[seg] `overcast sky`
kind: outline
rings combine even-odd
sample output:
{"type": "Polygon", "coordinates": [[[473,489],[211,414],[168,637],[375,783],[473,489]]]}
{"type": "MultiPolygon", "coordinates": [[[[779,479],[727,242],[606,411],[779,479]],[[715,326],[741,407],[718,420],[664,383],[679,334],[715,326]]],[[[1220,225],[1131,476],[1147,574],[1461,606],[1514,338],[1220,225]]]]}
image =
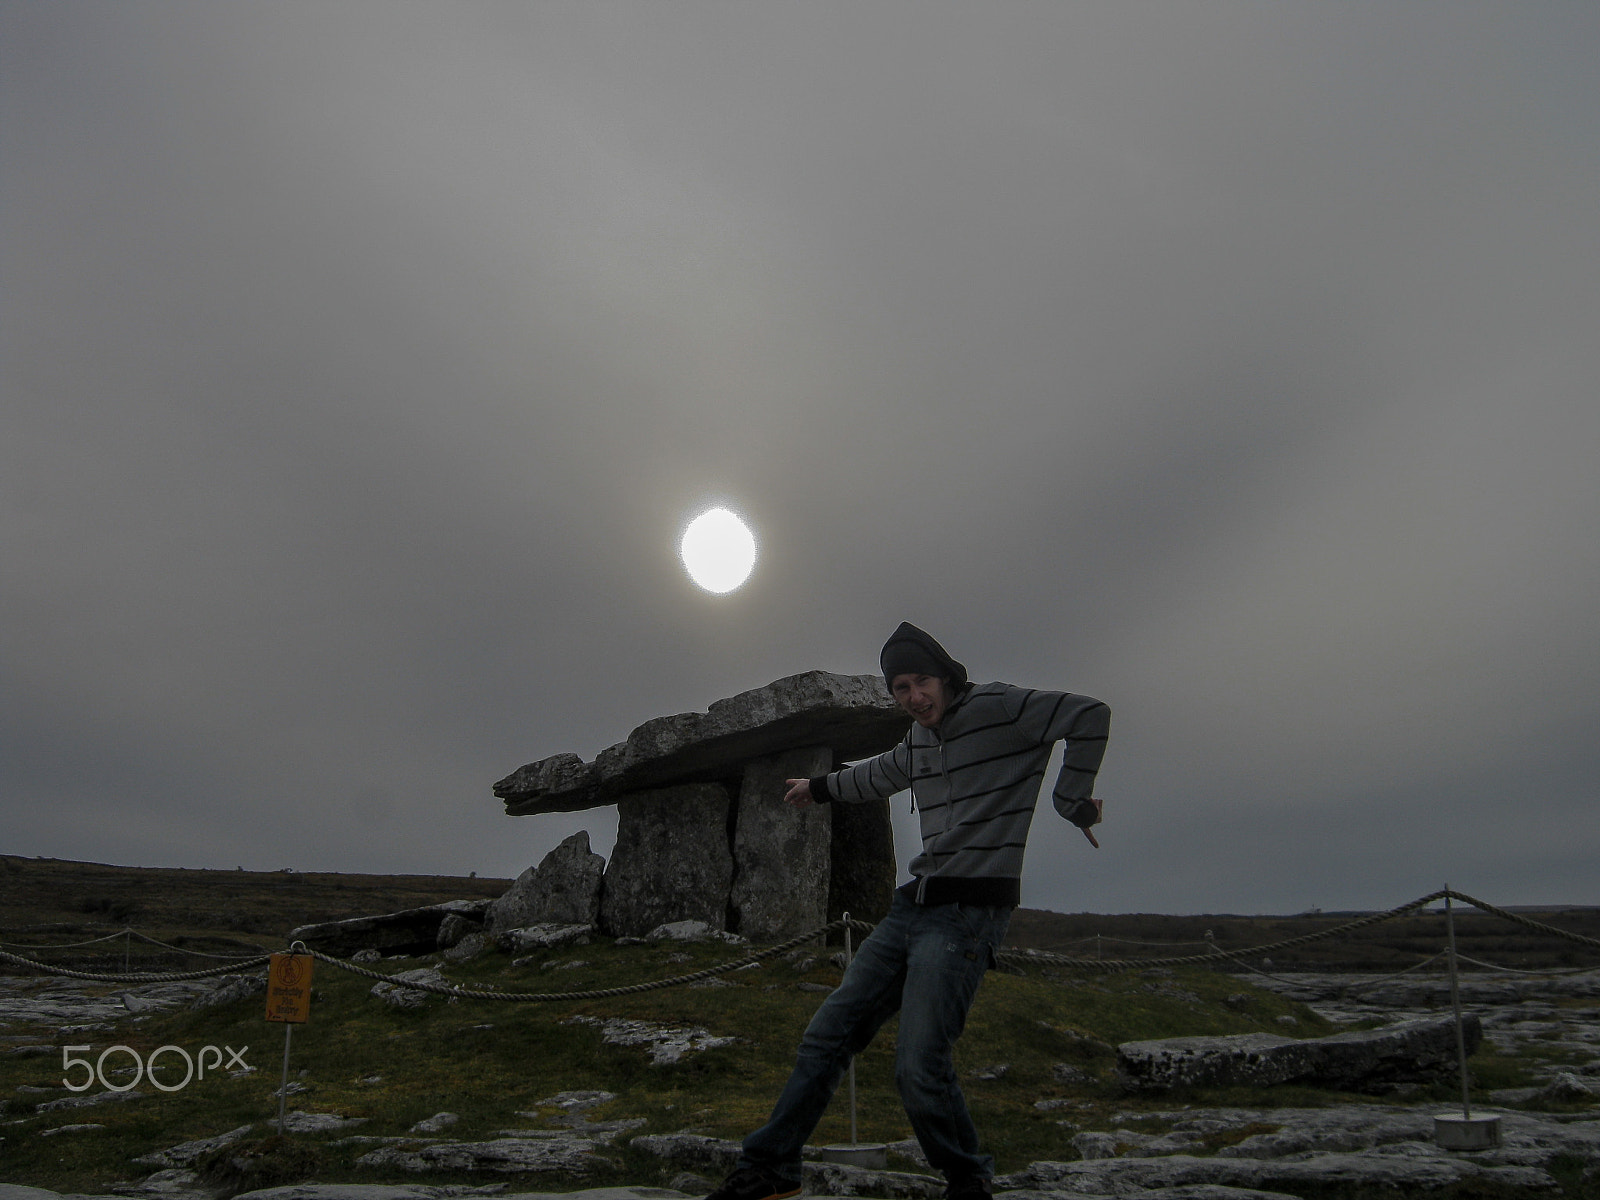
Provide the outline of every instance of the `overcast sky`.
{"type": "Polygon", "coordinates": [[[1600,7],[1587,3],[485,3],[0,2],[0,851],[133,865],[515,875],[580,827],[609,855],[616,812],[508,818],[489,788],[519,765],[564,750],[591,757],[639,724],[810,669],[872,673],[883,638],[904,618],[933,631],[974,676],[1100,696],[1114,711],[1099,852],[1043,806],[1030,845],[1023,903],[1065,911],[1263,912],[1388,907],[1448,884],[1498,904],[1600,903],[1600,468],[1600,7]],[[762,556],[748,585],[724,597],[697,590],[675,557],[681,526],[712,501],[748,517],[762,556]]]}

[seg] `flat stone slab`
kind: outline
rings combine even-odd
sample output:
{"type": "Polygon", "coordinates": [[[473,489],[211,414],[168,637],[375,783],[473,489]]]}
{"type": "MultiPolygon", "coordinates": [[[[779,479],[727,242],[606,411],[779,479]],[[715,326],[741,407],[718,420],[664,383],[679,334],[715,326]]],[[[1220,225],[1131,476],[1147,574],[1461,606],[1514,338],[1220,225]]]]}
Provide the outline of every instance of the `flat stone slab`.
{"type": "Polygon", "coordinates": [[[685,1054],[714,1049],[733,1044],[736,1038],[713,1036],[704,1028],[666,1026],[646,1021],[617,1018],[600,1018],[578,1015],[564,1019],[563,1024],[580,1024],[598,1027],[602,1030],[602,1040],[608,1044],[627,1047],[642,1047],[649,1053],[653,1065],[664,1065],[678,1062],[685,1054]]]}
{"type": "MultiPolygon", "coordinates": [[[[187,1008],[200,1008],[228,1001],[265,988],[265,970],[257,976],[221,976],[200,980],[144,983],[106,992],[106,988],[89,981],[18,976],[0,976],[0,1024],[26,1022],[49,1026],[110,1024],[131,1016],[187,1008]]],[[[59,1050],[45,1048],[59,1057],[59,1050]]]]}
{"type": "Polygon", "coordinates": [[[1439,1189],[1470,1180],[1496,1183],[1509,1189],[1526,1188],[1533,1192],[1559,1192],[1559,1186],[1551,1175],[1539,1168],[1484,1166],[1417,1146],[1415,1153],[1332,1153],[1305,1160],[1251,1160],[1174,1155],[1165,1157],[1064,1163],[1041,1162],[996,1182],[997,1191],[1015,1188],[1111,1195],[1181,1186],[1216,1185],[1300,1194],[1308,1188],[1363,1187],[1403,1191],[1439,1189]]]}
{"type": "Polygon", "coordinates": [[[248,1124],[213,1137],[188,1141],[175,1146],[136,1157],[131,1160],[136,1164],[168,1168],[190,1167],[204,1155],[240,1140],[255,1127],[248,1124]]]}
{"type": "Polygon", "coordinates": [[[910,720],[889,695],[881,678],[875,675],[848,676],[812,670],[712,703],[706,712],[653,718],[587,764],[576,754],[558,754],[526,765],[493,786],[509,815],[575,811],[611,804],[622,794],[685,783],[715,781],[738,775],[747,761],[792,749],[814,746],[828,747],[839,761],[858,759],[889,750],[909,729],[910,720]]]}
{"type": "Polygon", "coordinates": [[[314,948],[339,957],[347,957],[362,949],[372,948],[388,955],[412,955],[429,953],[436,949],[439,930],[447,916],[457,915],[476,921],[481,920],[493,901],[484,899],[451,901],[395,912],[299,926],[286,935],[291,942],[299,940],[314,948]]]}
{"type": "MultiPolygon", "coordinates": [[[[1426,1081],[1455,1066],[1457,1055],[1456,1032],[1452,1016],[1402,1021],[1380,1029],[1347,1032],[1320,1038],[1295,1039],[1269,1034],[1176,1038],[1125,1043],[1118,1047],[1118,1075],[1124,1085],[1134,1090],[1157,1091],[1189,1086],[1267,1086],[1297,1080],[1357,1091],[1384,1088],[1395,1083],[1426,1081]]],[[[1482,1037],[1478,1018],[1469,1014],[1462,1022],[1467,1051],[1470,1056],[1482,1037]]]]}
{"type": "MultiPolygon", "coordinates": [[[[1042,1161],[996,1179],[996,1196],[1011,1200],[1070,1200],[1074,1197],[1123,1197],[1129,1200],[1254,1200],[1340,1189],[1382,1189],[1405,1195],[1455,1185],[1522,1195],[1561,1195],[1551,1168],[1581,1163],[1589,1179],[1600,1177],[1600,1119],[1584,1114],[1541,1114],[1489,1109],[1502,1121],[1502,1144],[1494,1149],[1463,1154],[1440,1149],[1433,1143],[1433,1106],[1355,1104],[1318,1108],[1187,1108],[1171,1111],[1124,1111],[1109,1117],[1113,1128],[1090,1134],[1109,1141],[1109,1156],[1070,1162],[1042,1161]],[[1210,1156],[1195,1153],[1204,1138],[1233,1130],[1249,1135],[1210,1156]]],[[[616,1097],[596,1092],[566,1092],[539,1101],[540,1109],[558,1108],[571,1129],[529,1130],[519,1137],[474,1143],[437,1143],[440,1162],[428,1163],[426,1139],[392,1139],[391,1157],[409,1159],[401,1169],[427,1169],[468,1162],[491,1171],[541,1171],[567,1155],[588,1165],[608,1139],[587,1122],[587,1111],[616,1097]]],[[[810,1194],[937,1200],[944,1181],[924,1173],[872,1171],[815,1162],[815,1148],[807,1147],[806,1185],[810,1194]]],[[[442,1200],[498,1190],[453,1185],[336,1185],[310,1183],[246,1193],[247,1200],[442,1200]]],[[[630,1147],[717,1179],[734,1165],[739,1143],[690,1133],[634,1136],[630,1147]]],[[[683,1193],[661,1188],[636,1187],[565,1192],[499,1192],[499,1200],[677,1200],[683,1193]]],[[[0,1200],[69,1200],[44,1189],[0,1184],[0,1200]]]]}
{"type": "Polygon", "coordinates": [[[593,1138],[551,1130],[547,1136],[502,1137],[481,1141],[402,1145],[383,1147],[357,1159],[357,1166],[395,1169],[417,1173],[433,1171],[487,1171],[499,1173],[554,1174],[582,1177],[601,1165],[593,1153],[603,1144],[593,1138]]]}
{"type": "Polygon", "coordinates": [[[342,1185],[302,1184],[263,1189],[241,1194],[233,1200],[446,1200],[451,1197],[491,1195],[498,1200],[682,1200],[687,1194],[663,1188],[642,1186],[603,1187],[564,1192],[503,1192],[497,1184],[479,1188],[458,1186],[396,1185],[342,1185]]]}

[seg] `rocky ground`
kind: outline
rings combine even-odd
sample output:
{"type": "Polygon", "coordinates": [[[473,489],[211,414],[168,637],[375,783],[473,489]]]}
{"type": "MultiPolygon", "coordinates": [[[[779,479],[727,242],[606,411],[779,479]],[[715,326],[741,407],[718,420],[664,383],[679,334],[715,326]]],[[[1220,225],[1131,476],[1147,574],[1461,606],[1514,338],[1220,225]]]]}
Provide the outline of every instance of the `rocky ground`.
{"type": "MultiPolygon", "coordinates": [[[[1566,1078],[1600,1095],[1600,971],[1528,975],[1464,974],[1459,982],[1462,1010],[1479,1015],[1484,1038],[1506,1054],[1518,1054],[1536,1042],[1542,1053],[1535,1071],[1547,1080],[1542,1087],[1493,1092],[1491,1099],[1502,1104],[1524,1104],[1540,1092],[1552,1093],[1546,1098],[1559,1099],[1566,1078]]],[[[1408,977],[1325,974],[1297,974],[1278,976],[1252,976],[1253,983],[1293,998],[1341,1025],[1367,1020],[1398,1021],[1449,1012],[1451,1003],[1448,981],[1440,975],[1408,977]]]]}
{"type": "MultiPolygon", "coordinates": [[[[1500,1117],[1501,1145],[1477,1152],[1453,1152],[1434,1145],[1434,1109],[1374,1102],[1313,1109],[1273,1107],[1129,1110],[1080,1128],[1087,1115],[1070,1101],[1040,1100],[1039,1108],[1055,1113],[1080,1157],[1071,1162],[1038,1162],[997,1179],[997,1191],[1010,1200],[1111,1196],[1163,1200],[1232,1200],[1300,1194],[1340,1186],[1419,1191],[1498,1184],[1528,1195],[1563,1193],[1559,1174],[1600,1195],[1600,971],[1587,974],[1467,978],[1462,1004],[1480,1017],[1485,1038],[1511,1053],[1538,1042],[1544,1083],[1492,1096],[1493,1106],[1473,1113],[1500,1117]]],[[[565,1093],[548,1101],[564,1114],[473,1143],[448,1138],[449,1114],[441,1113],[403,1139],[343,1135],[364,1145],[373,1166],[417,1176],[442,1165],[504,1171],[539,1170],[629,1139],[634,1148],[659,1156],[679,1172],[671,1188],[607,1188],[564,1194],[578,1200],[664,1200],[702,1193],[732,1163],[736,1144],[693,1135],[634,1136],[631,1122],[590,1121],[587,1111],[608,1098],[604,1093],[565,1093]]],[[[9,1034],[0,1053],[50,1053],[64,1035],[110,1031],[137,1014],[229,997],[247,982],[141,985],[109,997],[69,979],[0,978],[0,1025],[37,1029],[39,1034],[9,1034]]],[[[1448,1010],[1448,991],[1438,978],[1378,980],[1346,975],[1255,977],[1260,985],[1284,991],[1340,1023],[1420,1017],[1448,1010]]],[[[893,1172],[815,1161],[808,1164],[808,1191],[818,1194],[922,1198],[942,1195],[943,1181],[919,1172],[893,1172]]],[[[547,1196],[506,1184],[480,1188],[415,1185],[300,1185],[247,1193],[255,1200],[436,1200],[462,1195],[547,1196]]],[[[160,1149],[140,1160],[151,1173],[117,1194],[174,1200],[210,1200],[188,1167],[204,1152],[251,1131],[249,1126],[198,1142],[160,1149]]],[[[94,1120],[81,1106],[40,1098],[48,1128],[30,1122],[30,1137],[68,1134],[94,1120]]],[[[0,1183],[0,1200],[57,1200],[54,1192],[0,1183]]],[[[296,1120],[337,1122],[338,1114],[303,1113],[296,1120]]],[[[914,1143],[892,1148],[915,1162],[914,1143]]]]}

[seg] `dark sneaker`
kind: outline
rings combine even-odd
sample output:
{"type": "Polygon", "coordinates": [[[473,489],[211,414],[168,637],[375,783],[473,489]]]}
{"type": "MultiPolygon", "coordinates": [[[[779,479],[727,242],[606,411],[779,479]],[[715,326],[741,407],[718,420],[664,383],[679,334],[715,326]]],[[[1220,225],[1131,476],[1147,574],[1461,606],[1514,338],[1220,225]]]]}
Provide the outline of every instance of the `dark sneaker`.
{"type": "Polygon", "coordinates": [[[800,1185],[787,1182],[759,1168],[748,1167],[735,1170],[720,1187],[710,1193],[706,1200],[786,1200],[799,1195],[802,1189],[800,1185]]]}
{"type": "Polygon", "coordinates": [[[992,1180],[985,1178],[972,1177],[964,1179],[950,1181],[945,1190],[946,1200],[986,1200],[993,1195],[992,1180]]]}

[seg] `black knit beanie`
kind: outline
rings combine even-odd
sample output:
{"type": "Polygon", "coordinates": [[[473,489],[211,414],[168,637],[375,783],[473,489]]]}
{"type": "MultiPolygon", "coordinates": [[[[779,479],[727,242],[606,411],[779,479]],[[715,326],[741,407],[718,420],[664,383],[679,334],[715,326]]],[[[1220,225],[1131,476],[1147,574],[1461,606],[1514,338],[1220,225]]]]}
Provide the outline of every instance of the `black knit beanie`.
{"type": "Polygon", "coordinates": [[[885,644],[880,655],[880,666],[887,685],[899,674],[921,674],[948,679],[953,688],[959,689],[967,683],[966,669],[962,664],[952,658],[936,640],[924,631],[907,622],[902,622],[885,644]]]}

